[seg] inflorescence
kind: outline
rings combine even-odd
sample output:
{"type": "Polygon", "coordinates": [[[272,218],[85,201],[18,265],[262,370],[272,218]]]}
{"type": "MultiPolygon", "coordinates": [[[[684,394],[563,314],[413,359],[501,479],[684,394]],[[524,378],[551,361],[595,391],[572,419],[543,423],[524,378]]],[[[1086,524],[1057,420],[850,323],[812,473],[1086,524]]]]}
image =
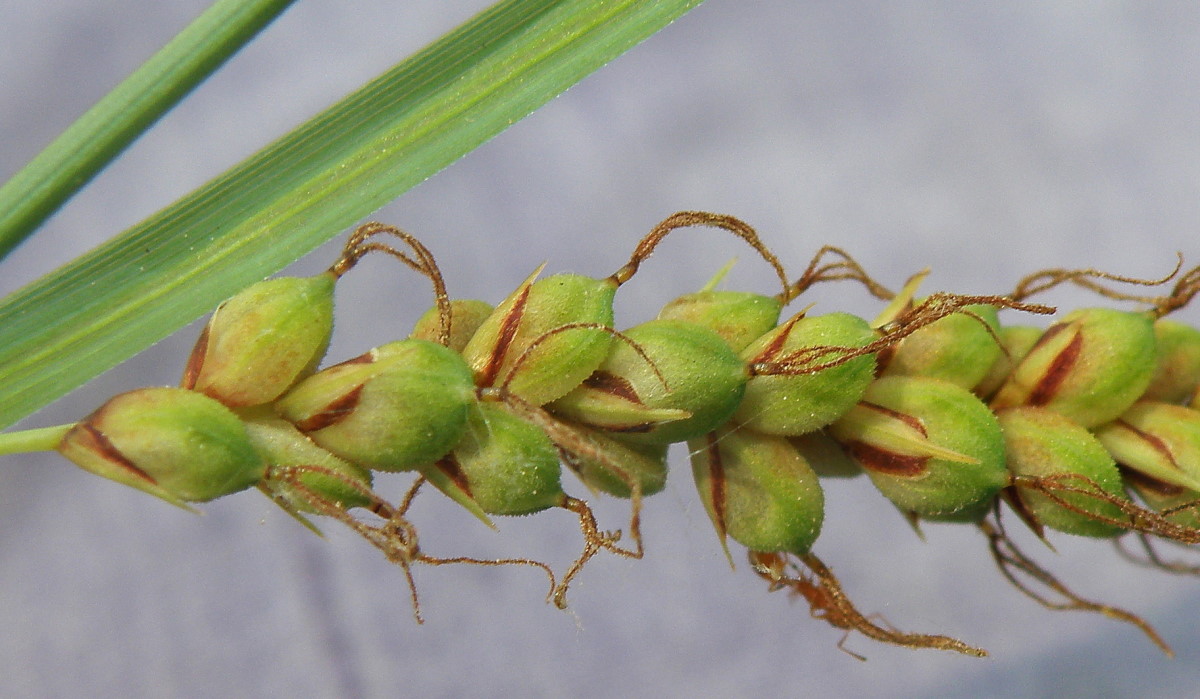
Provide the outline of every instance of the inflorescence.
{"type": "Polygon", "coordinates": [[[901,632],[857,611],[831,570],[812,552],[825,516],[821,479],[865,475],[915,527],[922,521],[966,524],[980,530],[1000,571],[1016,587],[1048,608],[1088,610],[1134,624],[1169,655],[1171,650],[1146,622],[1126,610],[1082,599],[1017,547],[1000,519],[1005,510],[1044,541],[1048,530],[1138,544],[1137,560],[1171,573],[1198,574],[1198,568],[1162,558],[1156,543],[1200,544],[1200,330],[1166,318],[1200,291],[1200,268],[1158,280],[1131,279],[1093,270],[1051,269],[1028,276],[1009,295],[916,294],[924,273],[891,293],[839,248],[823,247],[795,280],[749,226],[732,216],[682,211],[664,220],[642,240],[624,266],[603,279],[563,273],[539,279],[540,267],[499,305],[450,298],[432,254],[413,235],[373,222],[357,228],[330,270],[310,278],[283,277],[258,283],[218,306],[187,361],[181,386],[138,389],[116,396],[77,424],[6,435],[0,453],[38,448],[34,436],[86,470],[184,506],[255,487],[308,527],[314,514],[339,520],[382,551],[407,576],[416,618],[420,619],[413,564],[531,565],[548,575],[551,601],[565,609],[567,588],[590,558],[602,552],[641,559],[640,513],[644,499],[664,489],[669,444],[686,443],[698,492],[729,561],[729,538],[747,548],[751,569],[770,584],[807,600],[814,618],[885,643],[983,656],[985,651],[947,636],[901,632]],[[668,303],[655,319],[621,331],[614,328],[613,298],[669,232],[689,226],[718,227],[744,240],[770,265],[781,285],[776,296],[717,289],[725,269],[703,288],[668,303]],[[432,556],[422,549],[408,509],[426,482],[493,528],[492,518],[563,508],[577,517],[584,544],[578,559],[562,574],[538,560],[432,556]],[[320,370],[332,333],[335,282],[371,252],[390,256],[430,280],[436,301],[407,337],[320,370]],[[856,281],[886,306],[873,322],[846,313],[812,314],[809,307],[781,320],[783,309],[814,285],[839,280],[856,281]],[[1061,284],[1077,285],[1137,309],[1085,308],[1063,315],[1048,328],[999,324],[999,310],[1048,315],[1056,310],[1027,299],[1061,284]],[[590,491],[630,500],[626,530],[602,531],[586,501],[567,494],[560,481],[564,464],[590,491]],[[413,472],[416,480],[396,505],[373,489],[374,472],[413,472]],[[1173,282],[1169,292],[1158,296],[1121,291],[1173,282]]]}

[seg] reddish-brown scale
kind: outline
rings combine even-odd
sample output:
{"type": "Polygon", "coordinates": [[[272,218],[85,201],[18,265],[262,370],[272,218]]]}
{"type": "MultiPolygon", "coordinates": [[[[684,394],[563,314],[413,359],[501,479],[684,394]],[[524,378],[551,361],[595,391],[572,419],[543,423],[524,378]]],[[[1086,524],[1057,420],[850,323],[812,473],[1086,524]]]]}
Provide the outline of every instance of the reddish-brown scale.
{"type": "Polygon", "coordinates": [[[469,496],[473,497],[471,490],[470,484],[466,476],[456,458],[451,453],[435,462],[435,466],[451,480],[462,491],[469,496]]]}
{"type": "Polygon", "coordinates": [[[709,468],[710,472],[710,490],[713,506],[713,513],[714,525],[720,538],[724,540],[727,531],[725,521],[725,476],[719,449],[716,443],[716,433],[710,433],[705,436],[707,451],[710,458],[709,468]]]}
{"type": "Polygon", "coordinates": [[[1132,469],[1122,468],[1121,472],[1123,477],[1139,489],[1149,491],[1166,498],[1178,497],[1185,492],[1185,488],[1146,475],[1132,469]]]}
{"type": "Polygon", "coordinates": [[[1156,436],[1138,429],[1129,423],[1123,420],[1116,420],[1115,423],[1134,434],[1139,438],[1148,443],[1154,450],[1158,452],[1177,470],[1183,471],[1173,453],[1165,441],[1156,436]]]}
{"type": "Polygon", "coordinates": [[[930,457],[926,456],[908,456],[895,454],[858,441],[851,441],[844,445],[851,456],[865,468],[876,472],[903,477],[916,477],[922,475],[926,469],[926,465],[930,457]]]}
{"type": "MultiPolygon", "coordinates": [[[[104,434],[86,422],[76,426],[64,439],[75,439],[80,447],[103,455],[105,459],[127,471],[137,478],[157,486],[157,481],[146,472],[127,459],[104,434]]],[[[96,413],[89,420],[98,417],[100,413],[96,413]]]]}
{"type": "Polygon", "coordinates": [[[492,386],[506,358],[507,352],[517,333],[522,320],[532,286],[531,285],[524,288],[502,323],[492,354],[480,375],[477,382],[479,386],[492,386]]]}
{"type": "Polygon", "coordinates": [[[632,385],[627,379],[603,370],[598,370],[584,380],[583,385],[635,403],[642,403],[641,399],[632,385]]]}
{"type": "Polygon", "coordinates": [[[209,339],[209,326],[205,325],[187,361],[181,383],[181,387],[190,390],[195,388],[196,381],[202,369],[209,339]]]}
{"type": "Polygon", "coordinates": [[[876,411],[896,420],[903,422],[907,425],[918,431],[923,436],[928,436],[927,431],[923,423],[917,418],[913,416],[895,411],[883,406],[865,401],[859,403],[860,407],[876,411]]]}
{"type": "Polygon", "coordinates": [[[785,328],[777,333],[770,344],[763,348],[761,352],[748,363],[751,365],[769,362],[777,358],[783,350],[792,328],[804,316],[797,316],[788,321],[785,328]]]}
{"type": "Polygon", "coordinates": [[[347,393],[329,403],[325,409],[295,424],[299,430],[306,433],[316,431],[340,422],[353,412],[360,400],[363,384],[360,384],[347,393]]]}
{"type": "MultiPolygon", "coordinates": [[[[1045,373],[1033,389],[1028,399],[1028,404],[1034,406],[1043,406],[1049,403],[1056,395],[1060,386],[1076,363],[1081,353],[1083,344],[1082,335],[1076,330],[1074,336],[1065,348],[1058,353],[1050,363],[1045,373]]],[[[1030,355],[1035,353],[1039,345],[1066,329],[1065,325],[1050,327],[1030,351],[1030,355]]]]}
{"type": "Polygon", "coordinates": [[[1013,511],[1028,527],[1040,537],[1044,537],[1044,526],[1031,511],[1024,497],[1023,489],[1015,486],[1009,486],[1002,489],[1001,495],[1009,505],[1013,511]]]}
{"type": "Polygon", "coordinates": [[[875,355],[876,360],[875,377],[880,379],[896,354],[897,349],[896,345],[890,345],[878,351],[875,355]]]}

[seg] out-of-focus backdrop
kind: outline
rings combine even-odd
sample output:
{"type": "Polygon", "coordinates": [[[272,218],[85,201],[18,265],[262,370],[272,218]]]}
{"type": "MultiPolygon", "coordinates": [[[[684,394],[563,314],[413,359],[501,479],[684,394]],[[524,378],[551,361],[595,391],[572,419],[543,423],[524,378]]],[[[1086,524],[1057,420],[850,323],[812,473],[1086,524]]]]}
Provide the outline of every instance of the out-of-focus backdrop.
{"type": "MultiPolygon", "coordinates": [[[[992,567],[981,536],[967,526],[929,525],[923,542],[865,480],[829,483],[827,524],[815,551],[834,567],[858,605],[903,630],[948,633],[990,650],[989,660],[883,646],[852,634],[845,646],[870,658],[863,664],[837,649],[842,633],[810,618],[804,602],[773,594],[741,563],[731,572],[696,498],[684,451],[674,453],[669,490],[647,501],[643,562],[600,556],[580,576],[566,614],[544,603],[544,580],[528,569],[419,568],[425,626],[414,624],[402,574],[368,546],[330,523],[325,541],[311,535],[254,492],[215,501],[200,518],[84,473],[53,455],[5,457],[0,468],[0,690],[8,696],[877,696],[902,697],[1185,696],[1197,686],[1199,581],[1139,570],[1118,558],[1108,543],[1054,535],[1055,553],[1023,536],[1026,549],[1086,596],[1130,607],[1155,625],[1180,656],[1168,662],[1135,628],[1093,615],[1047,612],[1009,588],[992,567]]],[[[712,0],[375,215],[418,234],[438,256],[453,296],[499,300],[544,259],[551,270],[606,275],[621,264],[644,231],[674,210],[698,207],[747,219],[796,273],[822,243],[842,245],[893,289],[917,269],[933,268],[926,289],[1004,293],[1025,273],[1056,265],[1158,277],[1174,265],[1176,250],[1200,263],[1200,4],[1174,3],[743,2],[712,0]]],[[[486,2],[301,1],[118,160],[0,267],[0,293],[13,290],[171,202],[478,11],[486,2]]],[[[48,0],[0,4],[0,178],[8,176],[204,8],[205,2],[48,0]]],[[[730,257],[741,256],[728,286],[771,292],[769,270],[748,251],[718,232],[695,230],[673,236],[619,296],[621,326],[650,318],[667,299],[696,288],[730,257]]],[[[414,510],[431,553],[543,557],[561,567],[580,545],[576,523],[564,512],[504,521],[494,534],[432,492],[414,510]]],[[[426,282],[388,260],[368,260],[342,284],[333,361],[402,335],[431,301],[426,282]]],[[[175,383],[195,334],[194,325],[21,424],[27,427],[73,421],[115,393],[144,385],[175,383]]],[[[870,316],[880,307],[859,288],[842,283],[813,291],[817,312],[846,310],[870,316]]],[[[313,273],[333,260],[340,239],[296,264],[292,272],[313,273]]],[[[599,508],[604,527],[624,526],[625,504],[605,501],[599,508]]],[[[1045,297],[1068,308],[1097,301],[1066,291],[1045,297]]],[[[384,481],[394,496],[404,481],[384,481]]],[[[1200,324],[1193,308],[1179,317],[1200,324]]]]}

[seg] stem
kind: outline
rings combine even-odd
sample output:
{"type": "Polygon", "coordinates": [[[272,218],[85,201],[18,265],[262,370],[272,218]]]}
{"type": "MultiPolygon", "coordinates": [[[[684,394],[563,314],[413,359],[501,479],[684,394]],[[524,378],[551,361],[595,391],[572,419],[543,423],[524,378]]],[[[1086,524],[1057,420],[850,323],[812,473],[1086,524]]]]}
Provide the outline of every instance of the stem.
{"type": "Polygon", "coordinates": [[[42,451],[54,451],[65,435],[75,424],[61,425],[14,432],[0,433],[0,455],[18,453],[42,451]]]}

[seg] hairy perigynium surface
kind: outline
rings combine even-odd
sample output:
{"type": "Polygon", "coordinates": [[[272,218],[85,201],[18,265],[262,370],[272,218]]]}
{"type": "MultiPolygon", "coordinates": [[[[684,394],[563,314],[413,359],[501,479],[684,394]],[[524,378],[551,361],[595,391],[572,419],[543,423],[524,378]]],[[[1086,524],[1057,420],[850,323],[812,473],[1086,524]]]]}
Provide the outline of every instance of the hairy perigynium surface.
{"type": "Polygon", "coordinates": [[[535,272],[499,305],[450,298],[432,254],[414,236],[376,222],[358,227],[329,271],[311,278],[281,278],[254,285],[217,308],[186,364],[181,388],[142,388],[117,396],[77,424],[0,436],[0,453],[53,448],[86,470],[185,506],[256,486],[309,528],[309,515],[329,516],[352,528],[404,569],[420,621],[411,564],[529,565],[547,573],[551,600],[565,608],[567,587],[589,559],[602,551],[639,559],[641,501],[665,486],[668,444],[686,442],[698,493],[727,555],[729,538],[748,548],[751,568],[771,586],[806,598],[815,618],[890,644],[982,655],[986,652],[946,636],[901,632],[857,611],[831,570],[812,552],[825,516],[820,478],[866,475],[915,527],[921,520],[971,524],[982,532],[1001,572],[1018,588],[1049,608],[1089,610],[1137,625],[1167,653],[1171,651],[1146,623],[1128,611],[1081,599],[1016,547],[999,519],[1005,506],[1041,538],[1050,529],[1086,537],[1138,537],[1152,566],[1195,575],[1198,567],[1162,561],[1152,541],[1200,544],[1200,332],[1163,316],[1186,305],[1200,289],[1200,268],[1161,280],[1135,280],[1092,270],[1052,269],[1025,277],[1009,295],[915,294],[925,274],[914,275],[896,295],[874,280],[844,250],[823,247],[794,281],[750,227],[732,216],[680,211],[653,228],[622,267],[605,278],[535,272]],[[669,302],[658,318],[621,332],[614,328],[613,299],[667,234],[691,226],[718,227],[742,239],[766,261],[781,282],[778,295],[716,289],[724,269],[703,289],[669,302]],[[494,517],[530,515],[554,507],[575,513],[585,543],[578,559],[561,575],[537,560],[431,556],[422,551],[408,506],[426,481],[492,528],[494,517]],[[373,252],[389,255],[430,280],[436,302],[407,337],[319,370],[332,331],[334,286],[363,256],[373,252]],[[839,280],[857,281],[886,305],[873,323],[845,313],[780,312],[812,285],[839,280]],[[999,309],[1046,315],[1056,310],[1025,299],[1061,284],[1077,284],[1134,309],[1084,308],[1066,314],[1047,328],[1000,324],[999,309]],[[625,530],[601,531],[588,504],[563,488],[562,464],[591,491],[629,499],[631,514],[625,530]],[[414,484],[396,506],[375,491],[372,471],[414,472],[414,484]],[[1157,297],[1121,292],[1118,284],[1152,286],[1179,277],[1171,292],[1157,297]]]}

